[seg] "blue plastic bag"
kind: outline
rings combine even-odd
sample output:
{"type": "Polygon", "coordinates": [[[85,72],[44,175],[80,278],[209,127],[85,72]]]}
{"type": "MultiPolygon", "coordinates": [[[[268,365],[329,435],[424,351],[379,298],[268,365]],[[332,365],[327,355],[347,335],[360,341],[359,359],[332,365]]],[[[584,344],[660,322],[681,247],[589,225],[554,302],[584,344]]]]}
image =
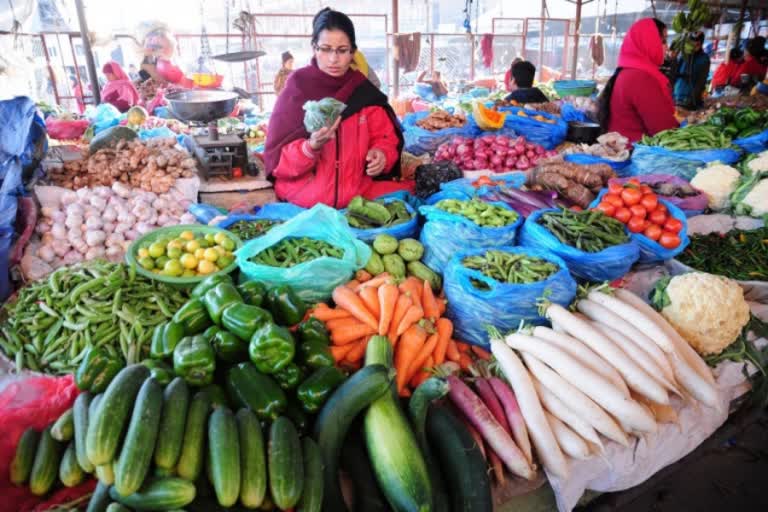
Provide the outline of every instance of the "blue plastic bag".
{"type": "Polygon", "coordinates": [[[741,152],[731,149],[720,149],[685,151],[673,151],[660,147],[635,144],[631,159],[630,174],[635,175],[658,174],[669,174],[677,176],[689,181],[695,176],[697,170],[711,162],[718,161],[724,164],[733,164],[741,158],[741,152]]]}
{"type": "Polygon", "coordinates": [[[575,153],[577,154],[564,154],[564,160],[566,161],[582,165],[601,164],[606,164],[611,167],[618,177],[628,177],[630,170],[630,165],[631,161],[629,158],[623,161],[616,161],[607,159],[592,155],[575,153]]]}
{"type": "Polygon", "coordinates": [[[575,296],[577,287],[563,259],[549,252],[527,247],[503,246],[492,248],[512,253],[521,253],[546,260],[559,266],[560,270],[543,281],[529,284],[510,284],[500,283],[487,277],[477,270],[465,268],[462,264],[463,259],[470,256],[485,254],[488,248],[475,248],[458,253],[450,260],[444,271],[444,289],[448,304],[446,314],[454,323],[454,331],[457,339],[487,348],[489,343],[486,328],[491,324],[502,332],[518,328],[521,321],[542,324],[546,320],[538,314],[537,300],[544,297],[551,302],[567,307],[575,296]],[[473,278],[482,281],[490,286],[490,290],[479,290],[469,280],[473,278]]]}
{"type": "Polygon", "coordinates": [[[404,132],[405,144],[404,150],[414,155],[420,155],[424,153],[430,153],[434,154],[440,145],[451,140],[455,136],[470,137],[474,137],[479,134],[479,130],[476,125],[468,120],[467,124],[463,127],[451,128],[435,131],[426,130],[416,125],[416,122],[428,116],[430,112],[416,112],[407,114],[404,118],[402,123],[404,132]]]}
{"type": "Polygon", "coordinates": [[[388,198],[398,199],[405,202],[411,206],[415,210],[419,210],[417,209],[425,203],[418,197],[405,190],[400,190],[392,192],[377,197],[374,199],[390,199],[388,198]]]}
{"type": "Polygon", "coordinates": [[[285,284],[290,285],[302,299],[309,303],[328,300],[334,288],[349,281],[356,270],[363,267],[368,261],[371,255],[371,249],[364,243],[356,239],[342,214],[334,209],[320,204],[295,216],[290,220],[272,229],[265,235],[247,242],[235,254],[239,269],[248,279],[260,281],[269,287],[285,284]],[[252,257],[286,238],[305,237],[324,241],[344,250],[343,258],[322,257],[288,268],[281,268],[258,264],[248,261],[252,257]]]}
{"type": "Polygon", "coordinates": [[[549,150],[553,149],[565,140],[568,129],[568,125],[562,118],[543,112],[516,107],[502,107],[498,109],[501,112],[508,112],[503,127],[513,130],[516,133],[525,137],[527,141],[538,144],[549,150]],[[553,121],[552,123],[542,122],[532,118],[538,114],[553,121]],[[526,116],[517,115],[519,111],[524,111],[526,116]]]}
{"type": "Polygon", "coordinates": [[[207,224],[217,217],[227,213],[226,210],[206,203],[194,203],[189,206],[188,211],[193,215],[199,223],[208,225],[207,224]]]}
{"type": "Polygon", "coordinates": [[[90,107],[86,110],[85,117],[90,121],[94,128],[94,135],[113,126],[118,125],[122,116],[120,112],[114,105],[107,103],[103,103],[94,108],[90,107]]]}
{"type": "Polygon", "coordinates": [[[570,271],[575,277],[591,281],[611,281],[625,275],[639,258],[640,249],[636,241],[630,238],[628,243],[609,247],[600,252],[592,253],[583,251],[562,243],[559,239],[543,226],[538,223],[538,219],[545,213],[560,211],[557,209],[544,209],[533,213],[526,220],[521,230],[520,237],[520,245],[549,251],[562,258],[566,263],[570,271]]]}
{"type": "MultiPolygon", "coordinates": [[[[419,209],[420,213],[426,217],[427,221],[422,228],[420,240],[426,249],[422,261],[429,267],[438,272],[442,272],[445,266],[454,254],[468,247],[487,248],[492,248],[515,245],[517,230],[524,220],[520,214],[513,224],[502,227],[483,227],[462,216],[447,212],[434,206],[424,206],[419,209]]],[[[500,202],[489,202],[489,204],[512,210],[507,204],[500,202]]],[[[445,194],[455,193],[449,191],[445,194]]]]}
{"type": "Polygon", "coordinates": [[[767,149],[768,149],[768,129],[752,136],[733,140],[733,143],[742,148],[745,152],[752,153],[759,153],[767,149]]]}
{"type": "Polygon", "coordinates": [[[595,122],[583,111],[579,110],[573,105],[566,102],[562,104],[561,109],[560,115],[563,120],[567,123],[572,122],[595,122]]]}
{"type": "MultiPolygon", "coordinates": [[[[406,238],[412,238],[417,236],[419,229],[418,216],[416,211],[408,202],[403,201],[408,212],[411,216],[411,220],[395,225],[376,228],[364,229],[360,229],[350,226],[350,228],[359,240],[366,242],[372,242],[378,235],[385,234],[392,236],[399,240],[406,238]]],[[[388,203],[397,200],[396,198],[386,198],[383,202],[388,203]]],[[[347,209],[343,209],[340,213],[346,214],[347,209]]]]}
{"type": "MultiPolygon", "coordinates": [[[[475,188],[472,184],[479,178],[462,178],[444,183],[439,186],[442,191],[459,191],[468,197],[472,197],[476,195],[484,195],[492,191],[496,186],[484,185],[475,188]]],[[[526,178],[526,174],[522,172],[513,172],[500,175],[492,175],[488,177],[493,181],[498,182],[502,182],[504,187],[520,188],[525,184],[526,178]]]]}
{"type": "Polygon", "coordinates": [[[291,203],[283,202],[277,202],[275,203],[267,203],[260,208],[256,207],[255,216],[256,219],[264,219],[286,221],[307,210],[291,203]]]}

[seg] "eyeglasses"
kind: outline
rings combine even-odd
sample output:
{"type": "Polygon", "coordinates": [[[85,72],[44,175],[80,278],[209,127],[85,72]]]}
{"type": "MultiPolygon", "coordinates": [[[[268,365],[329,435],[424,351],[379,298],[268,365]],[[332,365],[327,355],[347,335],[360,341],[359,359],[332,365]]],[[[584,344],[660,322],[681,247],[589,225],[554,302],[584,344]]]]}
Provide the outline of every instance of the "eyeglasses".
{"type": "Polygon", "coordinates": [[[339,57],[343,57],[349,55],[352,51],[352,49],[347,47],[335,48],[324,46],[319,46],[315,45],[314,48],[317,51],[326,56],[329,56],[334,53],[339,57]]]}

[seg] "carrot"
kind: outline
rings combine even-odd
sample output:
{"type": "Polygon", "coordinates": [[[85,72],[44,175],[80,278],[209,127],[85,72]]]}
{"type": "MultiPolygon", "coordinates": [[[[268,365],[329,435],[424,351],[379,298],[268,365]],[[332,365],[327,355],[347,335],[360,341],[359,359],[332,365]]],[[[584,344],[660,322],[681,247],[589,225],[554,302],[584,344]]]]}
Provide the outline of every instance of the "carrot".
{"type": "MultiPolygon", "coordinates": [[[[380,335],[386,335],[389,329],[399,296],[399,290],[394,284],[386,283],[377,289],[378,298],[380,306],[378,333],[380,335]]],[[[389,341],[394,342],[394,340],[389,341]]]]}
{"type": "Polygon", "coordinates": [[[346,345],[364,336],[375,334],[376,330],[365,324],[360,323],[355,326],[331,331],[331,340],[334,345],[346,345]]]}
{"type": "Polygon", "coordinates": [[[446,356],[448,360],[458,363],[460,359],[461,354],[458,350],[455,340],[451,339],[448,343],[446,352],[446,356]]]}
{"type": "Polygon", "coordinates": [[[368,326],[356,318],[350,316],[350,317],[343,318],[330,320],[326,322],[326,328],[330,331],[336,331],[343,330],[355,327],[359,325],[363,325],[368,326]]]}
{"type": "Polygon", "coordinates": [[[439,316],[443,316],[444,315],[446,310],[447,302],[445,299],[441,298],[436,300],[437,301],[439,316]]]}
{"type": "Polygon", "coordinates": [[[439,318],[436,323],[436,327],[438,336],[438,342],[434,352],[435,365],[439,365],[445,362],[446,352],[453,333],[453,325],[450,319],[444,318],[439,318]]]}
{"type": "Polygon", "coordinates": [[[420,321],[424,317],[424,312],[422,308],[415,304],[408,309],[403,317],[400,322],[397,329],[396,334],[398,336],[402,335],[411,325],[420,321]]]}
{"type": "Polygon", "coordinates": [[[373,276],[370,273],[363,269],[361,269],[357,271],[355,275],[355,279],[361,283],[364,283],[371,280],[373,276]]]}
{"type": "Polygon", "coordinates": [[[471,346],[471,351],[479,358],[483,360],[488,361],[491,359],[491,354],[485,350],[478,346],[471,346]]]}
{"type": "Polygon", "coordinates": [[[373,287],[377,288],[384,284],[392,281],[392,277],[387,273],[382,273],[368,281],[361,284],[359,288],[364,287],[362,286],[369,287],[373,287]]]}
{"type": "Polygon", "coordinates": [[[332,296],[335,303],[340,307],[349,311],[352,315],[371,327],[376,331],[378,328],[378,322],[370,312],[357,294],[347,287],[339,286],[334,289],[332,296]]]}
{"type": "Polygon", "coordinates": [[[472,361],[471,357],[464,353],[461,353],[458,363],[461,369],[467,371],[472,364],[473,364],[473,359],[472,361]]]}
{"type": "Polygon", "coordinates": [[[411,276],[409,277],[401,283],[400,282],[399,288],[402,293],[409,293],[414,305],[421,307],[421,297],[422,295],[421,282],[417,279],[411,276]]]}
{"type": "Polygon", "coordinates": [[[380,307],[378,295],[378,289],[371,287],[362,287],[359,293],[361,299],[368,309],[377,320],[378,323],[380,312],[380,307]]]}
{"type": "Polygon", "coordinates": [[[350,351],[354,348],[354,344],[351,343],[346,345],[334,345],[330,347],[330,350],[334,359],[337,363],[342,361],[350,351]]]}
{"type": "Polygon", "coordinates": [[[396,380],[398,392],[402,391],[408,381],[408,370],[410,366],[416,358],[419,352],[424,345],[427,338],[427,333],[423,328],[417,325],[413,325],[404,332],[395,352],[394,362],[396,371],[396,380]]]}
{"type": "Polygon", "coordinates": [[[412,305],[412,300],[407,294],[401,294],[397,300],[388,331],[388,336],[391,343],[396,344],[398,336],[397,332],[399,325],[407,311],[412,305]]]}
{"type": "Polygon", "coordinates": [[[433,293],[431,286],[428,281],[424,280],[423,289],[421,301],[422,307],[424,310],[424,316],[433,321],[440,317],[439,309],[437,301],[433,293]]]}
{"type": "Polygon", "coordinates": [[[427,361],[432,355],[438,341],[438,334],[436,333],[430,335],[408,368],[405,382],[409,382],[424,366],[427,361]]]}
{"type": "Polygon", "coordinates": [[[365,353],[368,343],[372,336],[368,335],[359,340],[352,344],[353,348],[346,354],[345,361],[352,363],[356,362],[362,359],[365,353]]]}
{"type": "Polygon", "coordinates": [[[464,353],[469,353],[470,349],[470,345],[469,344],[457,341],[456,344],[459,351],[459,352],[464,353]]]}
{"type": "Polygon", "coordinates": [[[359,280],[354,279],[343,285],[345,286],[349,289],[356,291],[356,290],[361,284],[359,280]]]}
{"type": "Polygon", "coordinates": [[[319,320],[324,322],[335,319],[352,317],[348,311],[341,309],[331,309],[326,305],[321,303],[313,310],[312,316],[319,320]]]}
{"type": "MultiPolygon", "coordinates": [[[[409,382],[409,386],[414,389],[431,376],[431,373],[423,368],[419,370],[409,382]]],[[[435,365],[434,360],[431,355],[427,360],[424,366],[427,368],[431,368],[435,365]]]]}

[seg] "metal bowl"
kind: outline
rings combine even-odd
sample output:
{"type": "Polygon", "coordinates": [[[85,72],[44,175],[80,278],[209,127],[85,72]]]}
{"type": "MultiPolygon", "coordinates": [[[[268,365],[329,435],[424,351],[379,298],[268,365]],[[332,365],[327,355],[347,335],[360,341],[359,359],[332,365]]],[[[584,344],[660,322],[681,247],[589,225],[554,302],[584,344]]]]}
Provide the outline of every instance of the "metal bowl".
{"type": "Polygon", "coordinates": [[[576,122],[570,122],[568,125],[567,137],[566,138],[569,142],[580,143],[593,144],[601,132],[601,127],[598,123],[576,122]]]}
{"type": "Polygon", "coordinates": [[[165,97],[168,102],[170,112],[179,120],[186,121],[208,122],[225,117],[231,113],[238,101],[238,94],[230,91],[220,90],[188,90],[169,94],[165,97]]]}

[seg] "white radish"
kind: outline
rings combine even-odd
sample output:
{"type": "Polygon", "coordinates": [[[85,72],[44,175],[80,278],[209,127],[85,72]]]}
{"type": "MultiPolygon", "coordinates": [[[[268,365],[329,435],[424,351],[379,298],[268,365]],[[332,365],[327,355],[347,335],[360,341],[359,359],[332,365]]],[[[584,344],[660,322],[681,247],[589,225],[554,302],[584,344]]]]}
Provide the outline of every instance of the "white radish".
{"type": "Polygon", "coordinates": [[[674,353],[672,355],[672,363],[676,378],[682,387],[686,390],[697,400],[708,406],[720,411],[722,408],[717,389],[708,382],[685,361],[681,355],[674,353]]]}
{"type": "Polygon", "coordinates": [[[546,470],[556,476],[565,479],[569,473],[567,462],[556,440],[547,420],[530,376],[528,372],[518,357],[503,341],[493,338],[490,342],[492,352],[515,393],[522,414],[528,426],[528,430],[539,457],[546,470]]]}
{"type": "Polygon", "coordinates": [[[575,432],[588,441],[597,446],[600,452],[604,452],[604,447],[598,434],[589,422],[580,417],[575,411],[570,408],[545,386],[544,386],[536,379],[534,379],[534,385],[542,404],[546,410],[569,426],[575,432]]]}
{"type": "Polygon", "coordinates": [[[647,400],[645,397],[639,396],[635,397],[650,409],[658,423],[671,423],[678,424],[679,419],[676,410],[670,405],[663,405],[647,400]]]}
{"type": "Polygon", "coordinates": [[[558,332],[553,329],[549,329],[545,327],[538,326],[533,329],[533,335],[538,338],[546,341],[569,354],[583,364],[609,380],[621,391],[628,397],[630,393],[626,383],[616,369],[607,362],[581,341],[563,332],[558,332]]]}
{"type": "Polygon", "coordinates": [[[642,393],[658,403],[670,403],[665,389],[660,385],[643,370],[622,350],[602,333],[593,328],[589,322],[577,317],[558,304],[551,304],[547,309],[547,315],[559,323],[573,336],[581,340],[614,367],[625,380],[628,387],[642,393]]]}
{"type": "MultiPolygon", "coordinates": [[[[656,432],[656,425],[652,416],[647,414],[634,400],[626,397],[607,380],[589,369],[563,352],[535,338],[519,334],[513,334],[506,337],[507,344],[511,347],[531,354],[540,360],[544,361],[564,379],[580,390],[623,424],[634,430],[644,432],[656,432]]],[[[542,384],[548,384],[542,380],[542,384]]]]}
{"type": "Polygon", "coordinates": [[[553,415],[545,411],[545,415],[556,439],[564,453],[575,459],[585,460],[590,458],[590,451],[589,447],[585,441],[565,424],[553,415]]]}

